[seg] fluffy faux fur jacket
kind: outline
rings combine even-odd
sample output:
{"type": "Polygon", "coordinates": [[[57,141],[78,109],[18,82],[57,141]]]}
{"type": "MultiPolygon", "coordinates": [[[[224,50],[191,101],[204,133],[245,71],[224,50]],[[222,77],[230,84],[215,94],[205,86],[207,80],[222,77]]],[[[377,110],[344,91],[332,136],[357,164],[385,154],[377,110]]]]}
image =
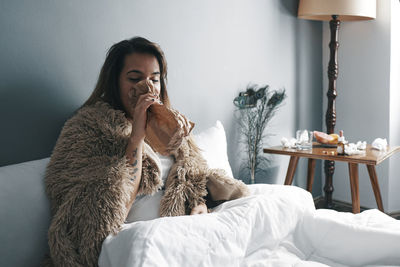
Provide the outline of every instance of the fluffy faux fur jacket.
{"type": "MultiPolygon", "coordinates": [[[[58,139],[47,168],[45,177],[46,191],[51,203],[52,219],[48,233],[50,255],[44,262],[44,266],[96,266],[103,241],[108,234],[116,234],[125,220],[128,213],[126,205],[129,202],[134,183],[130,180],[133,169],[128,163],[125,153],[132,127],[122,112],[111,108],[107,103],[100,101],[93,105],[82,108],[70,119],[66,122],[58,139]]],[[[240,181],[227,177],[223,170],[209,168],[197,149],[192,148],[192,137],[185,137],[177,149],[171,152],[175,159],[168,176],[165,187],[165,192],[160,205],[160,216],[175,216],[184,215],[195,206],[205,202],[205,197],[217,201],[224,201],[238,198],[248,194],[246,186],[240,181]]],[[[152,194],[161,189],[163,183],[160,177],[159,159],[149,145],[145,144],[143,153],[142,176],[138,194],[152,194]]]]}

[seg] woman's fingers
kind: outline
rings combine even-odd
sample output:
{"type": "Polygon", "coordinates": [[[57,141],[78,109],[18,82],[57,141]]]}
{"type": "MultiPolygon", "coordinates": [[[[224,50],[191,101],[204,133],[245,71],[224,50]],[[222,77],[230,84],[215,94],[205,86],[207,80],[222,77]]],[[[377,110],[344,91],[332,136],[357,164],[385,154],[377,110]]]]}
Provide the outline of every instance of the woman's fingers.
{"type": "Polygon", "coordinates": [[[139,104],[144,100],[146,96],[150,96],[154,98],[154,101],[160,102],[159,99],[159,95],[155,87],[153,82],[149,79],[147,79],[139,82],[134,85],[131,90],[129,94],[131,101],[132,106],[135,106],[139,104]]]}
{"type": "Polygon", "coordinates": [[[157,98],[156,97],[149,94],[146,94],[139,96],[138,100],[135,106],[134,108],[133,106],[133,116],[131,116],[137,120],[143,117],[143,121],[147,120],[146,119],[146,112],[149,107],[153,104],[156,103],[157,98]]]}
{"type": "Polygon", "coordinates": [[[139,97],[137,104],[138,106],[142,106],[145,110],[146,109],[151,105],[155,103],[157,99],[157,97],[148,93],[149,94],[145,94],[139,97]]]}
{"type": "Polygon", "coordinates": [[[191,211],[190,215],[194,215],[199,214],[197,210],[193,208],[191,211]]]}
{"type": "Polygon", "coordinates": [[[190,215],[203,214],[204,214],[208,213],[207,208],[208,207],[204,204],[201,204],[193,208],[192,209],[190,215]]]}

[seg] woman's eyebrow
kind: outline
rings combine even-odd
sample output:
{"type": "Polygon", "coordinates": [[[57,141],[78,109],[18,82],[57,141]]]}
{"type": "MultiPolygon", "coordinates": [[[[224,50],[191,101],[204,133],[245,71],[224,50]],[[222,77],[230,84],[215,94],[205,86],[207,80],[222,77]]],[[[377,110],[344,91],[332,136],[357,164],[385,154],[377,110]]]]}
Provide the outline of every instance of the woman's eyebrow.
{"type": "MultiPolygon", "coordinates": [[[[126,73],[128,74],[133,72],[134,73],[142,74],[144,73],[138,70],[131,70],[126,73]]],[[[160,75],[160,72],[158,71],[154,72],[153,71],[152,75],[160,75]]]]}
{"type": "Polygon", "coordinates": [[[128,74],[132,72],[140,74],[144,74],[140,71],[138,70],[131,70],[126,73],[128,74]]]}

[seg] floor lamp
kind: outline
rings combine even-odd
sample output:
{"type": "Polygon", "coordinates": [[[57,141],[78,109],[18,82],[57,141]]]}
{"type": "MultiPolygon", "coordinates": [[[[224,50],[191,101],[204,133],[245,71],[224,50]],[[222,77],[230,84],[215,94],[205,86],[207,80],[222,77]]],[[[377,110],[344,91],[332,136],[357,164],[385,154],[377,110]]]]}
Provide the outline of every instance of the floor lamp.
{"type": "MultiPolygon", "coordinates": [[[[343,21],[370,20],[376,18],[376,0],[299,0],[298,17],[302,19],[329,21],[331,39],[329,44],[330,52],[330,56],[327,74],[328,72],[329,85],[327,94],[328,100],[327,109],[325,119],[326,126],[328,134],[333,133],[336,123],[336,115],[335,100],[337,95],[336,86],[336,82],[338,75],[338,71],[337,54],[339,45],[338,38],[338,33],[340,22],[343,21]]],[[[333,187],[332,180],[335,168],[335,162],[327,160],[324,162],[325,182],[324,190],[325,194],[325,205],[328,209],[333,207],[332,200],[333,187]]]]}

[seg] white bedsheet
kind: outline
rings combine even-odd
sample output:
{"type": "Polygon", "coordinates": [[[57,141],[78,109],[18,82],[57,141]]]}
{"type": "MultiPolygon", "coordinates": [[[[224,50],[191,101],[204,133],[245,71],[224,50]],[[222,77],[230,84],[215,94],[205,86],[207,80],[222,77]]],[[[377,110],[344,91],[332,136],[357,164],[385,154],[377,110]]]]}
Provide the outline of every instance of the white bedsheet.
{"type": "Polygon", "coordinates": [[[255,185],[249,186],[252,193],[249,197],[227,202],[217,207],[212,214],[163,218],[126,224],[116,236],[108,236],[103,243],[98,266],[225,266],[357,266],[400,266],[400,222],[376,210],[369,210],[357,215],[326,210],[315,210],[311,194],[304,190],[294,186],[270,185],[255,185]]]}

